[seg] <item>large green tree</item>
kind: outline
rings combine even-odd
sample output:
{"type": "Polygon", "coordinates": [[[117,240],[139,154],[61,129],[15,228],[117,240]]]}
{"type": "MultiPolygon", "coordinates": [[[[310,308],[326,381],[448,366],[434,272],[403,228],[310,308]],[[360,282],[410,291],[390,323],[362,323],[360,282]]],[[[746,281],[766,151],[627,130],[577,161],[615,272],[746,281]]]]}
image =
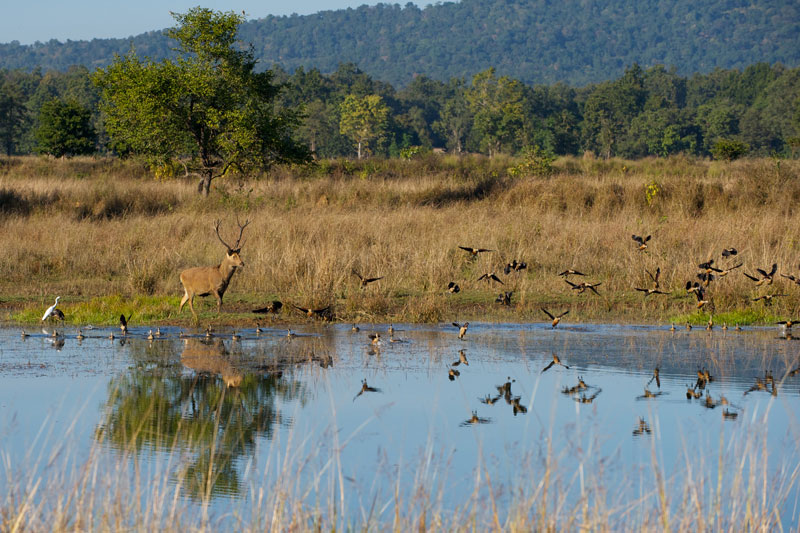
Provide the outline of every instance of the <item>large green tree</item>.
{"type": "Polygon", "coordinates": [[[40,110],[38,121],[39,125],[35,133],[38,151],[58,157],[90,154],[94,152],[97,135],[91,123],[91,111],[74,101],[67,102],[54,98],[43,104],[40,110]]]}
{"type": "Polygon", "coordinates": [[[245,173],[283,162],[306,162],[309,158],[308,150],[292,139],[291,131],[298,123],[298,114],[288,109],[276,111],[274,103],[280,87],[273,83],[271,71],[255,72],[256,61],[251,48],[242,49],[237,40],[238,27],[244,20],[241,15],[197,7],[184,14],[173,14],[178,25],[167,32],[177,43],[177,60],[157,62],[139,59],[133,50],[123,57],[117,56],[111,65],[94,73],[94,81],[103,90],[101,107],[105,114],[105,125],[115,147],[146,156],[155,164],[179,161],[185,165],[186,171],[200,176],[198,191],[207,195],[213,180],[234,171],[245,173]]]}
{"type": "Polygon", "coordinates": [[[382,139],[385,133],[388,121],[389,109],[379,95],[373,94],[362,97],[351,94],[346,97],[341,105],[340,132],[352,140],[357,147],[358,158],[361,159],[364,152],[370,152],[376,143],[382,139]]]}

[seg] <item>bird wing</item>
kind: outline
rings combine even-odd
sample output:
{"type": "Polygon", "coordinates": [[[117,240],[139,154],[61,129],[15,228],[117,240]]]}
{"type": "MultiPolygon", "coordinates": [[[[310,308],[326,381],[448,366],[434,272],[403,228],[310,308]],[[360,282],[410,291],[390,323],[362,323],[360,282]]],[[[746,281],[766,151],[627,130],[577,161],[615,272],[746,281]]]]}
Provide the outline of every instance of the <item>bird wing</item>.
{"type": "Polygon", "coordinates": [[[752,276],[745,272],[742,273],[748,278],[753,281],[759,281],[759,279],[753,276],[752,276]]]}
{"type": "Polygon", "coordinates": [[[632,239],[637,242],[641,244],[643,244],[643,238],[640,236],[636,235],[632,235],[632,239]]]}
{"type": "Polygon", "coordinates": [[[293,307],[305,313],[309,313],[311,310],[307,308],[303,308],[299,306],[293,304],[293,307]]]}
{"type": "Polygon", "coordinates": [[[500,278],[494,274],[491,274],[489,277],[489,278],[498,282],[501,284],[505,284],[500,280],[500,278]]]}
{"type": "Polygon", "coordinates": [[[543,308],[540,309],[549,317],[554,320],[555,318],[550,312],[543,308]]]}
{"type": "Polygon", "coordinates": [[[462,246],[457,246],[461,249],[467,251],[471,253],[476,253],[476,251],[474,248],[462,246]]]}
{"type": "Polygon", "coordinates": [[[552,361],[540,372],[543,373],[551,368],[555,363],[555,361],[552,361]]]}
{"type": "Polygon", "coordinates": [[[458,328],[459,328],[462,326],[458,323],[454,322],[452,322],[452,325],[458,328]]]}
{"type": "Polygon", "coordinates": [[[770,271],[769,276],[773,276],[776,273],[777,269],[777,263],[774,263],[770,271]]]}
{"type": "Polygon", "coordinates": [[[765,270],[757,268],[757,269],[755,270],[765,278],[770,276],[769,275],[765,270]]]}
{"type": "Polygon", "coordinates": [[[560,318],[564,316],[569,313],[569,310],[567,310],[565,311],[559,315],[558,314],[558,318],[560,318]]]}
{"type": "Polygon", "coordinates": [[[381,277],[369,278],[368,278],[365,280],[363,280],[367,283],[369,283],[382,279],[383,277],[382,275],[381,277]]]}

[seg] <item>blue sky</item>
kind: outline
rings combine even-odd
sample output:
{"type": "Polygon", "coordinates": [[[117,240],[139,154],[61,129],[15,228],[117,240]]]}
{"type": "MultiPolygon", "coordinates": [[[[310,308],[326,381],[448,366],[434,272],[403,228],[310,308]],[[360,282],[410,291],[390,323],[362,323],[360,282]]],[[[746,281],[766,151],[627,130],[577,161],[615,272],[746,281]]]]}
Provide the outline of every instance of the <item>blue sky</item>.
{"type": "MultiPolygon", "coordinates": [[[[117,0],[1,0],[0,5],[0,42],[5,43],[16,40],[23,44],[29,44],[38,40],[44,42],[53,38],[63,41],[113,37],[122,38],[172,26],[174,21],[168,12],[184,12],[197,5],[223,11],[245,11],[248,20],[272,15],[309,14],[325,10],[331,10],[377,4],[380,0],[317,0],[267,1],[244,0],[234,1],[208,0],[202,3],[197,0],[143,0],[122,2],[117,0]]],[[[384,3],[399,3],[404,6],[407,1],[392,1],[384,0],[384,3]]],[[[416,4],[425,6],[428,2],[416,0],[416,4]]]]}

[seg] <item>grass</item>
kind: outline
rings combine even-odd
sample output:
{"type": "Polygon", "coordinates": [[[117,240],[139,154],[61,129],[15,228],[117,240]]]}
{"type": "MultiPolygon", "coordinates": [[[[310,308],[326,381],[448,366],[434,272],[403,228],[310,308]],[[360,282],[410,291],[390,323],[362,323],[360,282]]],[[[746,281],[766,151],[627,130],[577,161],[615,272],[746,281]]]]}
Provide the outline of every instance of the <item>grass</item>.
{"type": "Polygon", "coordinates": [[[235,275],[225,296],[225,313],[218,318],[209,299],[199,305],[202,321],[250,322],[249,307],[276,298],[287,304],[278,320],[290,322],[303,318],[290,306],[333,306],[337,319],[348,322],[473,320],[544,321],[540,307],[570,309],[570,321],[680,322],[693,313],[694,299],[681,290],[686,281],[695,277],[697,264],[713,256],[719,264],[722,247],[737,247],[743,267],[710,286],[718,324],[731,312],[738,323],[769,323],[775,318],[793,317],[800,306],[800,287],[779,276],[772,286],[757,288],[741,274],[778,263],[780,273],[799,275],[800,253],[796,208],[800,199],[800,162],[759,159],[724,163],[681,157],[635,161],[564,158],[555,161],[556,174],[549,177],[508,177],[513,158],[432,156],[417,160],[323,161],[311,168],[281,168],[249,180],[233,177],[218,181],[209,198],[197,197],[192,180],[155,180],[135,161],[80,158],[59,161],[36,157],[4,158],[0,164],[0,305],[3,319],[34,323],[59,294],[71,323],[113,323],[124,310],[153,323],[189,322],[191,314],[177,315],[177,299],[183,294],[177,275],[187,267],[217,264],[225,251],[212,232],[213,220],[222,219],[222,238],[233,239],[236,218],[249,219],[242,255],[246,267],[235,275]],[[602,281],[600,297],[572,292],[556,273],[571,267],[587,273],[590,281],[602,281]],[[502,277],[506,285],[491,287],[475,281],[482,273],[500,270],[511,258],[528,262],[528,270],[502,277]],[[671,294],[644,298],[632,288],[649,285],[645,270],[662,269],[661,283],[671,294]],[[470,261],[458,245],[479,246],[497,250],[470,261]],[[385,278],[361,291],[352,270],[385,278]],[[631,234],[654,235],[646,254],[636,251],[631,234]],[[768,310],[751,298],[767,293],[783,293],[768,310]],[[497,295],[506,289],[514,292],[510,309],[493,303],[497,295]],[[459,282],[462,294],[445,294],[448,281],[459,282]]]}

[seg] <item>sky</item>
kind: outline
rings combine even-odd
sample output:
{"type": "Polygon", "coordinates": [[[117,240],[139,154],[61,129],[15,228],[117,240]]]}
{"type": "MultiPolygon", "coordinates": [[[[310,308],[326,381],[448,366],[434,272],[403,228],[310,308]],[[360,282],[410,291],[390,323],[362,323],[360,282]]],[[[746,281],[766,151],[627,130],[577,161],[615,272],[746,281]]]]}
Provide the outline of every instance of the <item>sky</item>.
{"type": "MultiPolygon", "coordinates": [[[[89,40],[93,38],[125,38],[149,31],[163,29],[175,25],[169,11],[183,12],[198,5],[216,10],[240,12],[244,10],[249,21],[269,15],[309,14],[323,11],[378,4],[380,0],[294,0],[290,1],[262,0],[240,0],[236,1],[208,0],[202,3],[198,0],[136,0],[132,1],[106,0],[0,0],[0,43],[7,43],[15,40],[23,44],[30,44],[37,41],[45,42],[54,38],[61,41],[72,40],[89,40]]],[[[386,3],[406,4],[407,0],[382,0],[386,3]]],[[[415,0],[416,5],[425,5],[430,2],[415,0]]]]}

